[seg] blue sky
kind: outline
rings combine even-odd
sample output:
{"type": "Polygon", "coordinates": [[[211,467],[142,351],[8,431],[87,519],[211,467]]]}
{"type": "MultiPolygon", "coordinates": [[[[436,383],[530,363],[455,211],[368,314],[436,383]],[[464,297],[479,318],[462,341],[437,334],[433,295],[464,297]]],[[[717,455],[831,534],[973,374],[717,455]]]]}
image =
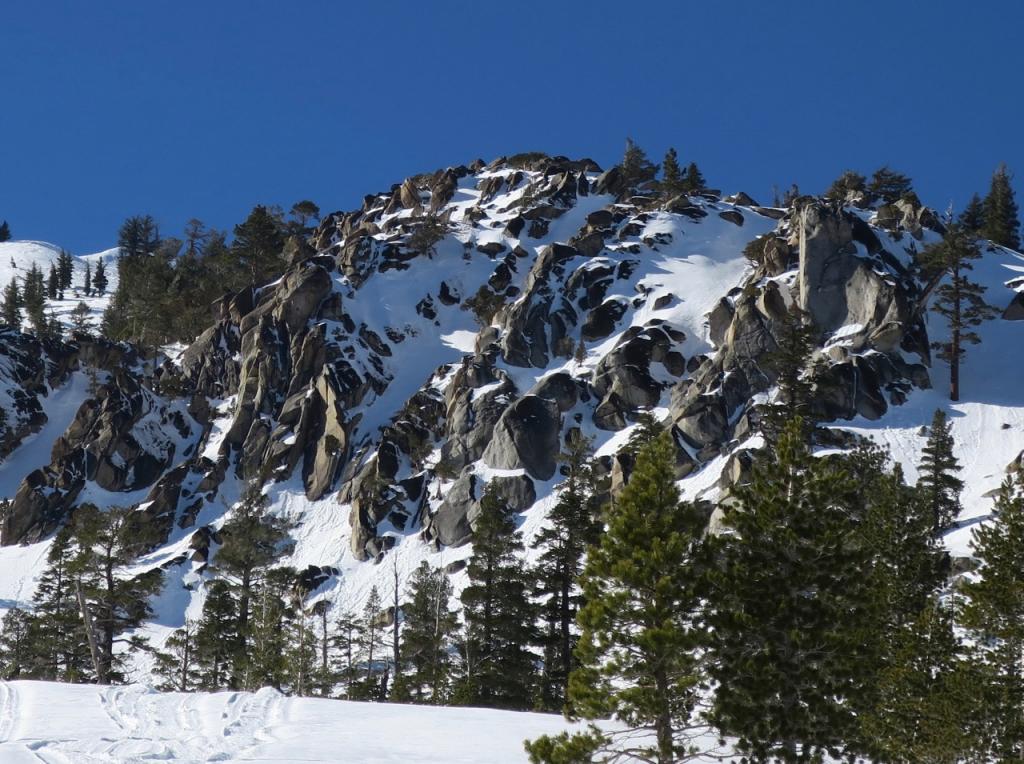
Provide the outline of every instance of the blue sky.
{"type": "Polygon", "coordinates": [[[997,162],[1006,161],[1024,184],[1020,75],[1024,70],[1024,4],[1013,0],[981,2],[657,2],[563,1],[312,2],[123,0],[6,3],[0,23],[0,219],[8,219],[15,237],[54,241],[82,254],[111,246],[124,216],[153,213],[165,234],[176,234],[190,216],[227,230],[255,204],[314,199],[325,211],[358,207],[362,197],[418,172],[531,149],[593,158],[606,167],[620,158],[625,136],[633,136],[656,161],[673,144],[684,161],[697,160],[712,185],[767,200],[773,184],[818,193],[847,166],[866,172],[886,163],[911,175],[924,201],[940,208],[984,189],[997,162]]]}

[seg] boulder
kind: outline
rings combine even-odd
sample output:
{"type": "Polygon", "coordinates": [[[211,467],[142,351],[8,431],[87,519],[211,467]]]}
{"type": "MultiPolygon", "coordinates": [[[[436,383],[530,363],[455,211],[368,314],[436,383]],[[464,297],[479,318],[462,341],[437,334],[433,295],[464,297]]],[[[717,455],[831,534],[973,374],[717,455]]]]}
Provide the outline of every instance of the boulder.
{"type": "Polygon", "coordinates": [[[502,415],[494,429],[493,438],[482,455],[487,466],[498,469],[513,469],[524,468],[529,475],[537,479],[546,481],[553,477],[556,467],[555,457],[559,452],[560,415],[557,403],[533,395],[526,395],[510,406],[502,415]]]}

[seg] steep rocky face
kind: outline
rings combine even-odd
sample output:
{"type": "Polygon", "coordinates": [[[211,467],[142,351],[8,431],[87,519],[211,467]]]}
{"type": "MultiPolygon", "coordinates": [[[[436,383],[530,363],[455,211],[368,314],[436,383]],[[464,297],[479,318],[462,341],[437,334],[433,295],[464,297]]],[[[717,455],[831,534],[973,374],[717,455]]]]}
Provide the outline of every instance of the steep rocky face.
{"type": "MultiPolygon", "coordinates": [[[[928,387],[928,339],[919,308],[922,295],[910,245],[934,237],[935,218],[919,208],[887,213],[806,203],[795,209],[764,209],[743,193],[725,200],[712,193],[664,200],[654,187],[626,188],[615,167],[605,173],[592,161],[530,155],[416,176],[366,199],[360,209],[326,216],[309,242],[289,240],[287,270],[275,283],[226,295],[213,306],[214,324],[171,365],[150,376],[124,363],[92,393],[53,450],[52,463],[28,476],[3,521],[3,544],[36,540],[53,531],[78,502],[95,495],[140,505],[164,538],[194,533],[205,550],[212,531],[207,525],[237,493],[239,481],[257,480],[300,495],[306,506],[330,506],[355,559],[379,559],[400,538],[419,535],[434,547],[466,544],[484,486],[492,482],[515,507],[526,511],[559,480],[557,456],[571,429],[610,444],[644,412],[656,410],[676,435],[680,478],[734,449],[756,431],[756,401],[775,383],[762,358],[775,348],[788,305],[796,302],[810,314],[822,337],[815,381],[821,418],[878,417],[915,387],[928,387]],[[763,262],[753,269],[740,253],[756,237],[765,237],[763,262]]],[[[0,350],[20,359],[12,377],[24,397],[18,428],[31,432],[44,385],[86,362],[84,349],[60,351],[71,360],[39,362],[14,334],[0,339],[0,350]]],[[[611,447],[604,459],[620,486],[631,464],[611,447]]],[[[111,359],[88,358],[94,368],[113,368],[111,359]]]]}

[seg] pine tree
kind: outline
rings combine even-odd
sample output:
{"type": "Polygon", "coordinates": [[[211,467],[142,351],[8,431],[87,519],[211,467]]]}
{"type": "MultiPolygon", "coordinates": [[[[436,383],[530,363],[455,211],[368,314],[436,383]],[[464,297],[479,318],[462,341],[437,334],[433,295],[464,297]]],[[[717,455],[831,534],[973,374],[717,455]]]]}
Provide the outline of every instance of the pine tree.
{"type": "Polygon", "coordinates": [[[892,646],[893,657],[879,672],[876,707],[861,717],[862,737],[869,742],[871,760],[893,762],[950,762],[983,760],[984,753],[978,749],[977,709],[980,676],[964,655],[964,649],[954,633],[952,612],[935,599],[928,602],[917,617],[893,636],[892,646]]]}
{"type": "Polygon", "coordinates": [[[300,234],[307,233],[311,230],[307,224],[312,221],[320,220],[320,209],[315,203],[309,200],[302,200],[292,205],[290,213],[294,221],[295,232],[300,234]]]}
{"type": "Polygon", "coordinates": [[[36,587],[32,609],[38,635],[34,645],[38,652],[33,676],[44,679],[71,682],[83,681],[90,673],[88,653],[79,603],[76,598],[74,564],[76,552],[72,538],[71,528],[66,526],[56,533],[48,551],[47,564],[36,587]]]}
{"type": "Polygon", "coordinates": [[[675,148],[669,148],[664,158],[662,165],[662,180],[660,184],[662,195],[666,198],[671,198],[677,196],[686,190],[686,186],[682,170],[678,162],[677,154],[675,148]]]}
{"type": "Polygon", "coordinates": [[[523,546],[512,511],[490,484],[480,499],[479,512],[473,532],[473,554],[467,566],[468,583],[461,596],[465,621],[464,670],[457,696],[463,704],[522,710],[530,708],[534,684],[534,657],[529,648],[535,641],[534,610],[529,600],[531,583],[521,560],[523,546]]]}
{"type": "Polygon", "coordinates": [[[383,643],[381,633],[383,604],[378,588],[374,585],[371,589],[364,607],[361,624],[362,628],[358,638],[358,644],[361,656],[365,658],[365,670],[362,682],[356,688],[359,697],[366,699],[379,699],[379,685],[377,665],[383,651],[383,643]]]}
{"type": "Polygon", "coordinates": [[[978,194],[974,193],[961,214],[958,221],[966,233],[972,236],[981,236],[983,231],[985,222],[984,218],[985,210],[984,203],[978,194]]]}
{"type": "Polygon", "coordinates": [[[814,458],[804,440],[802,423],[797,419],[787,425],[772,452],[754,466],[751,484],[736,486],[724,519],[728,533],[722,537],[710,600],[711,674],[719,685],[709,717],[723,734],[738,737],[737,748],[752,762],[805,762],[825,752],[838,754],[857,731],[855,710],[864,691],[863,667],[874,652],[872,641],[862,630],[871,623],[872,595],[869,576],[871,551],[849,506],[857,501],[859,487],[838,462],[814,458]]]}
{"type": "Polygon", "coordinates": [[[92,270],[91,263],[87,262],[86,265],[86,273],[85,271],[83,290],[85,296],[90,296],[92,289],[92,270]]]}
{"type": "Polygon", "coordinates": [[[413,700],[420,703],[442,704],[447,700],[452,664],[451,645],[458,626],[457,614],[450,606],[452,586],[448,576],[423,561],[414,574],[409,588],[409,600],[403,608],[404,622],[401,644],[401,659],[404,665],[402,685],[406,694],[413,700]]]}
{"type": "Polygon", "coordinates": [[[809,442],[814,426],[811,408],[813,401],[813,383],[809,375],[811,358],[816,348],[817,332],[808,314],[794,304],[776,326],[776,349],[765,354],[763,367],[774,376],[777,391],[771,403],[764,406],[761,416],[761,429],[769,442],[775,442],[780,436],[787,423],[794,417],[800,417],[805,428],[804,437],[809,442]]]}
{"type": "Polygon", "coordinates": [[[74,330],[80,332],[87,332],[92,328],[91,311],[88,305],[84,302],[80,301],[71,312],[71,322],[74,330]]]}
{"type": "Polygon", "coordinates": [[[119,229],[118,238],[119,256],[123,258],[140,258],[154,254],[158,249],[160,242],[158,226],[150,215],[140,215],[127,218],[119,229]]]}
{"type": "Polygon", "coordinates": [[[665,431],[641,449],[631,479],[606,517],[607,529],[588,559],[581,581],[585,601],[578,618],[583,630],[576,652],[579,665],[570,676],[568,708],[583,719],[616,719],[615,732],[602,734],[593,726],[581,737],[544,738],[526,745],[534,762],[588,761],[599,750],[616,760],[624,759],[669,764],[691,757],[697,724],[696,711],[705,670],[699,649],[706,641],[701,614],[706,565],[703,537],[707,518],[695,504],[681,501],[674,476],[675,446],[665,431]],[[571,758],[585,751],[589,758],[571,758]]]}
{"type": "Polygon", "coordinates": [[[59,276],[55,265],[51,265],[49,276],[47,282],[47,289],[49,300],[56,300],[58,295],[59,285],[59,276]]]}
{"type": "Polygon", "coordinates": [[[922,254],[922,259],[931,272],[948,274],[936,289],[932,309],[946,319],[950,332],[949,341],[931,343],[932,347],[938,350],[938,357],[950,366],[950,400],[958,401],[960,397],[960,365],[966,354],[966,345],[980,343],[980,336],[972,329],[994,315],[993,309],[987,305],[982,296],[986,288],[969,280],[967,273],[973,268],[972,262],[981,256],[976,241],[958,224],[950,222],[942,241],[927,247],[922,254]]]}
{"type": "Polygon", "coordinates": [[[316,685],[316,675],[318,664],[317,638],[314,629],[314,617],[304,606],[301,589],[293,589],[291,597],[291,606],[286,613],[284,632],[284,655],[287,683],[292,693],[301,697],[313,695],[316,685]]]}
{"type": "Polygon", "coordinates": [[[251,285],[258,285],[275,276],[284,268],[285,264],[281,256],[284,245],[284,225],[280,217],[263,205],[256,205],[244,222],[235,226],[234,231],[235,239],[230,249],[248,270],[251,285]]]}
{"type": "Polygon", "coordinates": [[[1018,208],[1011,183],[1011,176],[1005,164],[1000,164],[993,175],[989,193],[984,202],[984,223],[981,234],[992,242],[1013,249],[1020,249],[1018,208]]]}
{"type": "Polygon", "coordinates": [[[11,235],[9,225],[5,219],[0,225],[0,242],[5,242],[11,240],[11,235]]]}
{"type": "Polygon", "coordinates": [[[11,281],[4,289],[2,309],[2,323],[16,331],[20,331],[23,319],[21,309],[23,306],[22,296],[16,278],[12,277],[11,281]]]}
{"type": "Polygon", "coordinates": [[[22,291],[22,301],[27,319],[31,323],[33,331],[39,336],[46,335],[47,323],[45,313],[46,287],[44,277],[37,264],[33,263],[25,276],[22,291]]]}
{"type": "Polygon", "coordinates": [[[204,246],[210,237],[210,233],[203,222],[197,219],[193,218],[186,223],[184,231],[185,243],[185,250],[184,255],[192,257],[198,257],[202,252],[204,246]]]}
{"type": "Polygon", "coordinates": [[[122,666],[123,654],[115,652],[115,643],[126,643],[135,648],[142,646],[141,638],[122,636],[152,615],[148,598],[162,586],[162,573],[158,570],[135,577],[125,575],[135,558],[136,549],[145,544],[145,532],[136,521],[131,510],[117,507],[101,510],[89,503],[77,507],[73,517],[72,536],[76,552],[69,569],[75,579],[75,586],[83,621],[93,643],[93,667],[97,683],[106,684],[123,680],[122,666]]]}
{"type": "Polygon", "coordinates": [[[696,163],[691,161],[687,168],[686,176],[684,180],[684,190],[689,193],[698,193],[706,190],[706,183],[704,178],[696,163]]]}
{"type": "Polygon", "coordinates": [[[355,613],[346,610],[341,613],[336,620],[331,643],[332,652],[336,655],[333,665],[335,674],[344,687],[344,696],[350,700],[357,696],[358,666],[360,643],[360,636],[363,629],[363,625],[360,619],[355,613]]]}
{"type": "Polygon", "coordinates": [[[850,194],[866,193],[866,178],[862,175],[852,170],[845,170],[829,187],[824,194],[825,198],[840,202],[845,202],[850,194]]]}
{"type": "Polygon", "coordinates": [[[871,200],[880,201],[885,204],[891,204],[896,202],[912,191],[912,180],[907,176],[892,170],[886,165],[875,171],[867,187],[867,191],[871,200]]]}
{"type": "Polygon", "coordinates": [[[922,450],[919,468],[918,490],[932,515],[935,533],[939,533],[952,527],[962,508],[960,501],[960,494],[963,488],[963,482],[954,475],[961,469],[953,451],[954,442],[949,421],[945,413],[941,409],[937,409],[934,414],[927,441],[922,450]]]}
{"type": "Polygon", "coordinates": [[[217,690],[229,687],[238,688],[234,678],[241,675],[241,670],[236,671],[234,667],[244,661],[244,655],[239,653],[241,640],[238,630],[238,606],[230,584],[224,580],[213,580],[208,585],[201,618],[196,629],[195,642],[200,688],[204,690],[217,690]]]}
{"type": "Polygon", "coordinates": [[[289,589],[295,580],[295,571],[287,567],[276,567],[263,571],[255,580],[256,585],[253,592],[252,611],[245,634],[246,642],[242,688],[252,690],[267,686],[281,689],[292,679],[291,688],[301,695],[306,695],[309,674],[313,659],[309,634],[305,632],[307,617],[303,608],[289,612],[287,604],[289,589]],[[301,638],[297,644],[290,640],[296,637],[301,638]]]}
{"type": "Polygon", "coordinates": [[[34,620],[28,612],[18,607],[13,607],[7,611],[0,624],[0,679],[7,681],[29,677],[34,668],[37,645],[33,632],[34,620]]]}
{"type": "Polygon", "coordinates": [[[980,564],[977,577],[962,583],[962,592],[966,599],[961,618],[978,645],[978,659],[984,666],[988,678],[985,702],[978,712],[985,725],[984,738],[989,744],[988,755],[1000,762],[1024,760],[1024,554],[1024,479],[1018,474],[1004,481],[997,496],[991,521],[977,526],[973,534],[973,551],[980,564]]]}
{"type": "Polygon", "coordinates": [[[318,654],[318,660],[313,672],[312,685],[316,693],[322,697],[329,697],[333,690],[337,677],[331,662],[332,635],[328,618],[331,604],[329,600],[321,599],[314,603],[311,610],[311,614],[317,623],[319,633],[316,638],[318,654]]]}
{"type": "Polygon", "coordinates": [[[185,624],[169,636],[162,651],[156,651],[154,671],[162,680],[157,689],[168,691],[190,692],[198,688],[203,681],[197,656],[197,624],[187,619],[185,624]]]}
{"type": "Polygon", "coordinates": [[[545,710],[560,711],[565,702],[569,676],[574,666],[573,653],[576,641],[575,622],[582,600],[577,584],[586,551],[599,537],[601,526],[597,520],[594,503],[597,479],[591,463],[593,441],[578,434],[569,440],[567,452],[561,455],[567,477],[559,489],[558,500],[551,510],[547,525],[535,536],[534,547],[540,551],[536,572],[537,586],[536,590],[546,628],[542,643],[544,654],[544,667],[540,682],[539,706],[545,710]]]}
{"type": "Polygon", "coordinates": [[[68,289],[72,286],[74,266],[74,259],[70,252],[62,249],[58,257],[57,271],[58,275],[58,286],[60,290],[68,289]]]}
{"type": "MultiPolygon", "coordinates": [[[[255,480],[247,486],[239,503],[221,529],[223,544],[218,550],[214,559],[215,570],[229,583],[236,600],[237,621],[233,630],[237,642],[235,655],[241,659],[235,661],[233,682],[244,685],[247,667],[243,662],[250,652],[252,633],[251,617],[253,603],[262,585],[267,582],[273,565],[283,554],[287,531],[285,525],[267,512],[268,500],[255,480]]],[[[268,600],[261,603],[264,624],[274,617],[273,603],[268,600]]]]}
{"type": "Polygon", "coordinates": [[[97,294],[102,296],[106,291],[108,284],[108,279],[106,273],[106,269],[103,260],[98,260],[92,283],[97,294]]]}
{"type": "Polygon", "coordinates": [[[620,166],[623,180],[626,188],[632,188],[655,177],[657,170],[657,166],[651,163],[643,150],[631,138],[627,138],[625,152],[620,166]]]}

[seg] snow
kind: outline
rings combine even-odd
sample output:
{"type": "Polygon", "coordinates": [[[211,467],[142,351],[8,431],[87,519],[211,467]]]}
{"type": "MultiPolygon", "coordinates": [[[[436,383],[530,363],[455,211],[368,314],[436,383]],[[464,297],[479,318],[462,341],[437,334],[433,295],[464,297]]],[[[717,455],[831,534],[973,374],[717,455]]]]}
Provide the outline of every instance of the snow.
{"type": "Polygon", "coordinates": [[[518,764],[527,760],[522,741],[567,729],[567,723],[558,716],[482,709],[363,703],[326,699],[285,697],[276,691],[200,693],[159,693],[141,685],[110,687],[17,681],[0,683],[0,760],[7,764],[48,762],[74,764],[125,764],[150,761],[203,762],[272,762],[300,764],[349,762],[363,764],[518,764]]]}

